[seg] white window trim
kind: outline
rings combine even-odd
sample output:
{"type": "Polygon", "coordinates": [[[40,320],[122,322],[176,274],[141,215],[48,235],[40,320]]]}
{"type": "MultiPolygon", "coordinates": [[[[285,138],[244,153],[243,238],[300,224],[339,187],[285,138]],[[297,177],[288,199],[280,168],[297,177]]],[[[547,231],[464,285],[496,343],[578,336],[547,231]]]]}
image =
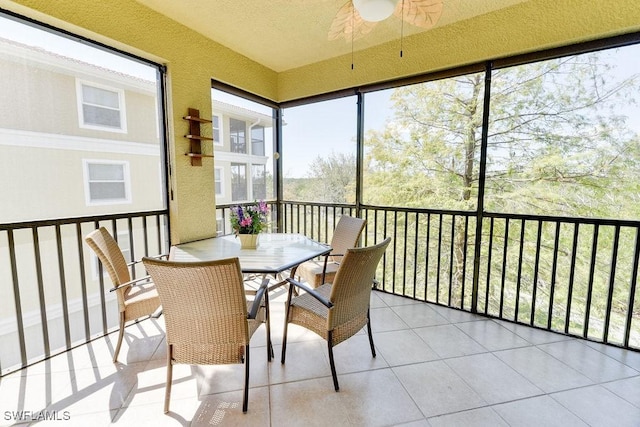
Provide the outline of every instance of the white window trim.
{"type": "MultiPolygon", "coordinates": [[[[224,142],[223,125],[222,115],[214,113],[212,116],[218,118],[218,129],[219,139],[217,142],[214,138],[213,144],[217,146],[224,146],[224,142]]],[[[212,137],[213,135],[213,118],[212,120],[212,137]]]]}
{"type": "Polygon", "coordinates": [[[219,171],[221,192],[219,193],[215,193],[215,195],[221,197],[225,197],[225,188],[224,183],[225,185],[224,176],[224,168],[222,167],[214,167],[214,191],[215,189],[215,182],[216,184],[215,173],[217,171],[219,171]]]}
{"type": "Polygon", "coordinates": [[[126,111],[124,90],[76,78],[76,96],[78,113],[79,125],[80,128],[104,131],[118,133],[127,133],[126,111]],[[120,119],[121,127],[119,128],[108,127],[85,123],[84,116],[82,86],[85,85],[90,86],[118,93],[120,119]]]}
{"type": "Polygon", "coordinates": [[[100,159],[83,159],[83,177],[85,193],[85,202],[87,206],[101,206],[106,205],[129,204],[132,202],[131,193],[131,184],[129,162],[127,161],[120,161],[100,159]],[[123,171],[125,187],[125,198],[121,199],[104,200],[96,201],[91,201],[89,182],[89,164],[118,164],[123,166],[123,171]]]}

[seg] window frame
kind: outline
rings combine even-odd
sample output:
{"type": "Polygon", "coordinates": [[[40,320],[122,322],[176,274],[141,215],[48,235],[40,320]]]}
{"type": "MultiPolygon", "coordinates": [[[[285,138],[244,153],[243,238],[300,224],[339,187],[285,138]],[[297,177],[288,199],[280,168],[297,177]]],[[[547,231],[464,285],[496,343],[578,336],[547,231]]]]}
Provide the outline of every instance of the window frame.
{"type": "Polygon", "coordinates": [[[247,164],[238,162],[232,162],[230,166],[231,166],[231,199],[233,203],[238,202],[244,202],[248,200],[249,194],[249,186],[247,168],[247,164]],[[244,192],[245,198],[241,199],[235,198],[234,193],[234,186],[236,185],[234,182],[234,170],[233,172],[234,167],[242,167],[244,170],[244,192]]]}
{"type": "Polygon", "coordinates": [[[219,166],[215,166],[214,169],[214,191],[216,196],[219,197],[225,197],[224,178],[224,168],[219,166]],[[220,192],[217,191],[217,186],[218,182],[220,185],[220,192]],[[219,176],[217,179],[216,175],[219,171],[219,176]]]}
{"type": "Polygon", "coordinates": [[[83,177],[86,206],[102,206],[109,205],[132,204],[131,188],[130,165],[129,161],[121,160],[95,159],[83,159],[83,177]],[[125,193],[125,197],[121,199],[111,199],[93,200],[91,197],[91,192],[90,185],[92,181],[90,179],[90,166],[95,164],[114,165],[121,165],[123,169],[123,180],[125,193]]]}
{"type": "MultiPolygon", "coordinates": [[[[97,130],[115,133],[127,133],[126,109],[125,102],[125,94],[123,89],[97,83],[79,78],[76,78],[76,94],[78,113],[79,127],[83,129],[97,130]],[[100,124],[87,123],[84,116],[84,109],[83,86],[87,86],[99,89],[116,93],[118,96],[118,109],[120,117],[120,128],[98,125],[100,124]]],[[[108,107],[98,105],[98,107],[112,109],[108,107]]],[[[95,104],[86,104],[90,106],[95,104]]]]}
{"type": "Polygon", "coordinates": [[[229,129],[230,143],[229,150],[231,153],[242,154],[249,154],[248,150],[247,137],[247,121],[238,119],[230,116],[229,121],[229,129]],[[242,132],[234,133],[234,121],[243,124],[242,132]],[[245,151],[236,151],[234,147],[243,147],[245,151]],[[242,142],[240,141],[242,138],[242,142]]]}
{"type": "Polygon", "coordinates": [[[224,146],[223,123],[223,119],[221,114],[214,113],[212,116],[212,132],[213,144],[217,146],[224,146]],[[215,133],[216,129],[218,132],[218,139],[215,138],[215,133]],[[215,121],[217,118],[218,124],[217,128],[215,125],[215,121]]]}

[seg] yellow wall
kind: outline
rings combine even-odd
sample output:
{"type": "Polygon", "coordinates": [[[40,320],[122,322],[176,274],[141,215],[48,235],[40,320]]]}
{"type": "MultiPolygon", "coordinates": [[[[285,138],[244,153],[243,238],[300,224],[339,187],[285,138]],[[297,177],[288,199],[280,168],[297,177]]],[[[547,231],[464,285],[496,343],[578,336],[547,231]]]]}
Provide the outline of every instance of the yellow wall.
{"type": "MultiPolygon", "coordinates": [[[[277,75],[272,71],[250,60],[131,0],[83,1],[20,0],[16,2],[0,0],[0,7],[89,38],[163,64],[168,65],[168,85],[169,145],[173,158],[171,186],[174,199],[170,203],[172,244],[213,236],[215,232],[215,204],[213,184],[213,159],[203,159],[203,167],[192,167],[188,158],[183,154],[189,150],[189,142],[182,136],[188,132],[188,123],[182,119],[189,107],[199,109],[202,117],[211,117],[211,78],[226,82],[272,99],[277,99],[277,75]]],[[[212,154],[211,144],[205,143],[204,152],[212,154]]]]}

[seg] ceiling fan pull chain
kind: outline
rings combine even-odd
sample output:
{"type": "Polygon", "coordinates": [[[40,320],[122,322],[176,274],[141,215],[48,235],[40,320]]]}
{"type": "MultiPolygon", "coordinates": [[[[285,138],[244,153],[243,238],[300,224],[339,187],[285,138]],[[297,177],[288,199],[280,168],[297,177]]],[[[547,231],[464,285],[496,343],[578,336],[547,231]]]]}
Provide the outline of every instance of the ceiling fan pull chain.
{"type": "Polygon", "coordinates": [[[351,70],[355,69],[354,68],[354,35],[355,27],[354,29],[355,19],[355,7],[352,7],[351,26],[351,70]]]}
{"type": "Polygon", "coordinates": [[[402,59],[403,55],[403,39],[404,19],[404,8],[405,0],[402,0],[401,13],[401,30],[400,49],[400,56],[402,59]]]}

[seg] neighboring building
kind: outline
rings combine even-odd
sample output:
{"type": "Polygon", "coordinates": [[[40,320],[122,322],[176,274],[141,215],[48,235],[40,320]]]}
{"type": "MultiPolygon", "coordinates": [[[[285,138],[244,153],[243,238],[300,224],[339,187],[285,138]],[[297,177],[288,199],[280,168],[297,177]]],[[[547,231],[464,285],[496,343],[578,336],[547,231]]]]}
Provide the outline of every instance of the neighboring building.
{"type": "MultiPolygon", "coordinates": [[[[31,46],[0,38],[0,174],[3,180],[0,189],[0,223],[10,223],[163,209],[165,203],[162,182],[161,144],[158,120],[158,88],[152,67],[148,66],[151,79],[147,80],[31,46]]],[[[34,235],[30,232],[15,232],[14,236],[24,329],[28,331],[27,354],[43,354],[38,348],[41,317],[33,248],[34,235]]],[[[51,348],[64,347],[62,320],[63,305],[60,294],[49,289],[59,289],[56,233],[52,227],[44,229],[37,235],[45,281],[42,285],[46,296],[47,322],[52,339],[51,348]]],[[[2,350],[3,369],[15,361],[17,322],[13,305],[12,266],[8,264],[8,255],[0,258],[0,282],[5,291],[0,310],[0,339],[7,344],[2,350]]],[[[75,227],[61,226],[61,250],[71,253],[84,250],[88,307],[96,306],[95,313],[101,313],[99,305],[103,296],[99,289],[98,260],[84,244],[79,248],[75,227]]],[[[78,275],[71,274],[66,284],[69,315],[72,320],[71,340],[82,339],[84,324],[81,317],[83,301],[78,275]]],[[[125,221],[118,223],[118,241],[126,257],[130,254],[130,235],[125,221]]],[[[108,327],[118,324],[114,294],[108,292],[105,296],[109,309],[108,327]]],[[[143,248],[142,223],[134,222],[134,247],[143,248]]],[[[99,332],[102,328],[100,322],[92,317],[91,332],[99,332]]],[[[0,254],[8,254],[8,241],[0,239],[0,254]]],[[[66,271],[78,271],[78,261],[64,266],[66,271]]],[[[87,223],[81,232],[86,235],[95,225],[87,223]]],[[[146,67],[131,61],[131,67],[146,67]]],[[[104,283],[110,288],[110,280],[105,276],[104,283]]]]}
{"type": "MultiPolygon", "coordinates": [[[[216,204],[220,205],[250,202],[267,199],[267,162],[269,158],[266,147],[272,145],[265,142],[271,137],[268,133],[272,132],[273,117],[241,107],[214,100],[212,106],[212,127],[215,161],[214,172],[216,204]]],[[[218,232],[225,230],[230,230],[230,223],[223,224],[223,219],[219,217],[217,223],[218,232]]]]}
{"type": "Polygon", "coordinates": [[[213,132],[215,159],[215,187],[217,204],[239,203],[267,198],[267,162],[269,158],[266,152],[265,145],[267,132],[271,132],[273,117],[237,106],[213,100],[213,132]]]}
{"type": "Polygon", "coordinates": [[[0,223],[159,209],[163,206],[158,117],[157,88],[156,81],[145,80],[40,49],[0,38],[0,93],[3,99],[0,103],[0,166],[5,184],[1,190],[0,223]],[[144,179],[152,171],[154,179],[144,179]]]}

